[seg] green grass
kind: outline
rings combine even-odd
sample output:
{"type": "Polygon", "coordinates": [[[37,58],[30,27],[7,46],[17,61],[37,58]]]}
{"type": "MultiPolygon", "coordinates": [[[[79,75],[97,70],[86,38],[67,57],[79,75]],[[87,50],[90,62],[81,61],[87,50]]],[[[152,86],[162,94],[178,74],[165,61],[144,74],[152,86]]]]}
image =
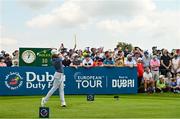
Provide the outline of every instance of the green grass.
{"type": "MultiPolygon", "coordinates": [[[[95,95],[95,102],[86,102],[86,95],[66,95],[67,108],[60,107],[59,96],[52,96],[47,104],[50,109],[50,117],[53,118],[180,118],[180,94],[173,94],[167,93],[165,94],[155,94],[149,95],[145,94],[129,95],[119,95],[120,99],[115,101],[114,95],[95,95]]],[[[38,110],[40,105],[40,101],[42,96],[0,96],[0,118],[38,118],[38,110]]]]}

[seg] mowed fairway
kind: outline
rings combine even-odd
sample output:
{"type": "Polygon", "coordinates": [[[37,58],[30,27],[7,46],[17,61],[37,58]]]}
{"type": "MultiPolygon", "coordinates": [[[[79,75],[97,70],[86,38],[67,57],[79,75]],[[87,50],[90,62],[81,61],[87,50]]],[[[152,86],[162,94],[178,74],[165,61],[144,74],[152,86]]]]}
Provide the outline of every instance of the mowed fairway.
{"type": "MultiPolygon", "coordinates": [[[[52,96],[47,104],[50,109],[50,117],[53,118],[180,118],[180,94],[165,93],[167,94],[155,94],[149,95],[145,94],[129,95],[119,95],[120,99],[115,101],[114,95],[95,95],[95,102],[86,102],[86,95],[66,95],[67,107],[65,108],[60,107],[59,98],[58,96],[52,96]]],[[[40,101],[42,96],[0,96],[0,118],[38,118],[38,110],[40,105],[40,101]]]]}

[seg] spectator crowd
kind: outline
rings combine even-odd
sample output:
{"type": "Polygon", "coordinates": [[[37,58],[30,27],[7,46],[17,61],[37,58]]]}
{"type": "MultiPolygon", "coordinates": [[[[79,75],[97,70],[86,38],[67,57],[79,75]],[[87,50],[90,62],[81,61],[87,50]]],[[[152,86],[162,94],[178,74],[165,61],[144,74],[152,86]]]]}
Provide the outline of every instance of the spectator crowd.
{"type": "MultiPolygon", "coordinates": [[[[76,68],[81,67],[89,68],[94,67],[127,67],[131,68],[135,67],[137,68],[138,84],[139,92],[164,92],[171,91],[175,93],[180,93],[180,49],[173,50],[169,53],[167,49],[164,49],[158,50],[156,46],[152,48],[152,52],[146,51],[143,50],[138,47],[136,47],[131,50],[127,47],[123,49],[121,48],[123,47],[117,47],[112,50],[110,50],[104,51],[103,47],[98,48],[94,48],[86,47],[84,50],[80,49],[76,50],[76,45],[73,49],[69,49],[65,48],[63,44],[61,44],[59,49],[57,50],[62,53],[63,58],[63,62],[64,67],[72,67],[76,68]]],[[[11,67],[18,66],[19,56],[19,52],[20,51],[16,50],[11,55],[5,52],[6,51],[1,51],[0,56],[0,67],[11,67]]]]}

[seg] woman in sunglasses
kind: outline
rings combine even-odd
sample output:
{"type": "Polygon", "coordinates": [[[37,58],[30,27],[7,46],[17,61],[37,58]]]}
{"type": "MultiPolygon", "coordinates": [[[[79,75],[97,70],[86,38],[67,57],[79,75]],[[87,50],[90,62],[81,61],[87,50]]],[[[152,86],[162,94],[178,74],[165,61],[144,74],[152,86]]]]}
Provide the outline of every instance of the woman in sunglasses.
{"type": "Polygon", "coordinates": [[[93,61],[90,56],[91,55],[86,55],[82,63],[83,67],[84,67],[88,68],[93,67],[93,61]]]}

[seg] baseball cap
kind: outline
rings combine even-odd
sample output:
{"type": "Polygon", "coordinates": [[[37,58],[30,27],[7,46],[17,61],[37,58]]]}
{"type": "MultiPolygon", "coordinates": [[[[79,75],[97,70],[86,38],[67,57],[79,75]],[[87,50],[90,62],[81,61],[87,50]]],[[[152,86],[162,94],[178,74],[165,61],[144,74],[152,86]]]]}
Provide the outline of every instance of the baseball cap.
{"type": "Polygon", "coordinates": [[[159,78],[160,79],[164,78],[164,75],[160,75],[159,78]]]}
{"type": "Polygon", "coordinates": [[[152,58],[157,58],[157,56],[155,55],[153,55],[152,58]]]}
{"type": "Polygon", "coordinates": [[[79,55],[77,53],[73,53],[72,57],[77,57],[79,55]]]}
{"type": "Polygon", "coordinates": [[[51,50],[51,54],[54,55],[55,54],[59,54],[59,53],[56,49],[52,49],[54,50],[51,50]]]}
{"type": "Polygon", "coordinates": [[[132,55],[130,54],[128,54],[127,57],[132,57],[132,55]]]}
{"type": "Polygon", "coordinates": [[[141,61],[142,61],[142,57],[141,59],[140,57],[136,60],[141,61]]]}

